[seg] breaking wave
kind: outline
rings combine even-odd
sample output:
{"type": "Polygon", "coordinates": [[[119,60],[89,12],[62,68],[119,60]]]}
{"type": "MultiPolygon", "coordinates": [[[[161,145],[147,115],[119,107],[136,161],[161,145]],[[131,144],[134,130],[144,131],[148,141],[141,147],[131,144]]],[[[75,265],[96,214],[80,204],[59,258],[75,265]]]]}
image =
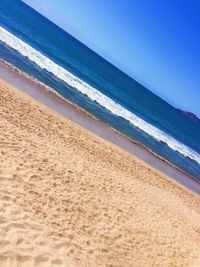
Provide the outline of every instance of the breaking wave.
{"type": "Polygon", "coordinates": [[[36,64],[41,68],[51,73],[64,82],[68,85],[72,87],[88,97],[93,101],[95,101],[100,105],[109,111],[113,114],[122,118],[128,121],[133,125],[158,141],[164,143],[173,150],[176,151],[200,164],[200,155],[196,152],[187,146],[183,144],[171,136],[170,136],[154,126],[140,118],[125,108],[83,81],[72,74],[62,67],[55,63],[51,60],[32,47],[9,32],[2,27],[0,27],[0,41],[4,43],[8,46],[17,51],[22,55],[30,60],[36,64]]]}

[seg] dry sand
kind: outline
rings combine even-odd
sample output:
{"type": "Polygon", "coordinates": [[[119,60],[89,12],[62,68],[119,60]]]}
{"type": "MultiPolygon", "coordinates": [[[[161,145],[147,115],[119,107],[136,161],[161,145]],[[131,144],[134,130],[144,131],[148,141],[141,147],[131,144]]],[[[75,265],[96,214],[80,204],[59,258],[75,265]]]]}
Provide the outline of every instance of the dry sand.
{"type": "Polygon", "coordinates": [[[0,267],[65,266],[200,266],[200,197],[170,181],[167,177],[138,160],[133,156],[75,124],[63,118],[51,110],[16,89],[4,81],[0,79],[0,267]]]}

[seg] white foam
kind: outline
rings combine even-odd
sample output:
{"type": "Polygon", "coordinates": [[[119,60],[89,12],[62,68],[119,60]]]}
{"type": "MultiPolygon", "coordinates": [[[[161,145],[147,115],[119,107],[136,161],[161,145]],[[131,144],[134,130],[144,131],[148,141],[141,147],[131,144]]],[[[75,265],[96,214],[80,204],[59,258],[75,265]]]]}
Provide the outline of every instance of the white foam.
{"type": "Polygon", "coordinates": [[[172,149],[180,153],[186,157],[188,157],[200,164],[200,155],[196,152],[190,148],[173,138],[154,126],[148,123],[114,101],[94,88],[72,74],[62,67],[55,63],[51,60],[12,34],[0,26],[0,40],[7,45],[20,53],[36,64],[43,69],[51,73],[63,81],[70,86],[76,89],[83,94],[88,96],[91,100],[95,101],[100,105],[115,115],[119,116],[128,121],[136,127],[143,131],[157,140],[165,143],[172,149]]]}

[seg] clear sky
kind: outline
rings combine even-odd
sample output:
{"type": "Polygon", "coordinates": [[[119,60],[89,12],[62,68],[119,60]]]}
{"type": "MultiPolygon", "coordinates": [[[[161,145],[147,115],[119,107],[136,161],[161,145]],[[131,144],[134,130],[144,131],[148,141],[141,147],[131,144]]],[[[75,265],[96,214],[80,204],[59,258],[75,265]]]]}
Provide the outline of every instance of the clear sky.
{"type": "Polygon", "coordinates": [[[141,83],[173,105],[177,107],[191,111],[200,116],[200,0],[87,0],[23,0],[28,4],[75,37],[141,83]]]}

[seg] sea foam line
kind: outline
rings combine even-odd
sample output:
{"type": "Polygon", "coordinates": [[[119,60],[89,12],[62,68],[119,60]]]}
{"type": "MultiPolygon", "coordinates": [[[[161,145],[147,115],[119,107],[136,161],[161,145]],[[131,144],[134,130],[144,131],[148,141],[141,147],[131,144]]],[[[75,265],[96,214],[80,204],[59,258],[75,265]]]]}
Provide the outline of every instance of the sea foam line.
{"type": "Polygon", "coordinates": [[[200,164],[200,155],[196,152],[190,148],[173,138],[154,126],[148,123],[114,101],[77,77],[72,74],[62,67],[55,63],[51,60],[32,47],[9,32],[0,26],[0,40],[7,45],[29,59],[43,69],[51,73],[63,81],[70,86],[76,89],[83,94],[88,96],[91,100],[95,101],[113,114],[127,120],[136,127],[143,131],[147,134],[159,141],[161,141],[168,145],[171,149],[176,151],[180,153],[186,157],[188,157],[200,164]]]}

